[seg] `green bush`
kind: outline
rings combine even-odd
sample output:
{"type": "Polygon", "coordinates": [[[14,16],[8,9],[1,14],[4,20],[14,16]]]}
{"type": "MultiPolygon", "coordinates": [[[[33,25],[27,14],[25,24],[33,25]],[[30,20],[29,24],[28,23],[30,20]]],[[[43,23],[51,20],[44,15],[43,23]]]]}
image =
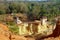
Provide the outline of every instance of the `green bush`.
{"type": "Polygon", "coordinates": [[[19,30],[18,26],[14,23],[16,22],[6,22],[9,27],[9,30],[13,33],[18,34],[19,30]]]}
{"type": "Polygon", "coordinates": [[[19,30],[18,26],[15,25],[11,26],[10,24],[9,28],[12,33],[19,34],[19,30]]]}

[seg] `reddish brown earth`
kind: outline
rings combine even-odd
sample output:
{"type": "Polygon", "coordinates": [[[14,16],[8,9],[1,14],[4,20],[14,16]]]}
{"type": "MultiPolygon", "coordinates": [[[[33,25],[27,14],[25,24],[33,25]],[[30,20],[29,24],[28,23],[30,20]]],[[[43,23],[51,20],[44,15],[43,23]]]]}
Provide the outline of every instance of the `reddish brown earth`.
{"type": "Polygon", "coordinates": [[[60,20],[58,21],[57,22],[56,28],[53,32],[53,34],[52,34],[46,38],[43,39],[46,40],[60,40],[60,20]]]}

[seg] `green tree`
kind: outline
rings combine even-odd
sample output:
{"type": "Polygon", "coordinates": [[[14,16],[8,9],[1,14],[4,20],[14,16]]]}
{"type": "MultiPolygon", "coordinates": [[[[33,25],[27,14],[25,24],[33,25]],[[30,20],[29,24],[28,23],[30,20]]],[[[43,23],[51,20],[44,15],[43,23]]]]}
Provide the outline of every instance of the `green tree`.
{"type": "Polygon", "coordinates": [[[5,6],[3,2],[1,5],[0,3],[0,14],[5,14],[6,12],[7,7],[6,4],[5,6]]]}

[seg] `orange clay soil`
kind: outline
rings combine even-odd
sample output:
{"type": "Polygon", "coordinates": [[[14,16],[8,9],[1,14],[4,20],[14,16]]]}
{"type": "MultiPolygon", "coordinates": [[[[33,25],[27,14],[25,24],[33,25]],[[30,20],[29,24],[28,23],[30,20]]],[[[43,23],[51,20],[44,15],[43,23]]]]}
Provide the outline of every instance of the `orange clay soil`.
{"type": "Polygon", "coordinates": [[[0,28],[2,28],[4,30],[9,30],[7,25],[6,25],[2,23],[0,23],[0,28]]]}

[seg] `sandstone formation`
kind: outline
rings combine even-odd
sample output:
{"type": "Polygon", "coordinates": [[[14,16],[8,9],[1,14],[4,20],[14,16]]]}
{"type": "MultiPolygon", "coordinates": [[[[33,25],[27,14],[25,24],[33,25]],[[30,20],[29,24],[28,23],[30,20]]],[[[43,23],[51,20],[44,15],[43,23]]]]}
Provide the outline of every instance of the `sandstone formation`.
{"type": "MultiPolygon", "coordinates": [[[[56,27],[56,24],[52,25],[51,22],[49,25],[49,21],[48,23],[47,18],[43,18],[43,19],[39,21],[29,22],[20,22],[20,24],[18,24],[19,30],[19,34],[22,35],[26,36],[27,35],[38,35],[39,34],[47,36],[53,33],[53,31],[56,27]]],[[[19,23],[19,22],[18,21],[18,23],[19,23]]]]}
{"type": "Polygon", "coordinates": [[[60,20],[58,20],[56,24],[56,29],[52,32],[54,33],[43,39],[44,40],[60,40],[60,20]]]}

